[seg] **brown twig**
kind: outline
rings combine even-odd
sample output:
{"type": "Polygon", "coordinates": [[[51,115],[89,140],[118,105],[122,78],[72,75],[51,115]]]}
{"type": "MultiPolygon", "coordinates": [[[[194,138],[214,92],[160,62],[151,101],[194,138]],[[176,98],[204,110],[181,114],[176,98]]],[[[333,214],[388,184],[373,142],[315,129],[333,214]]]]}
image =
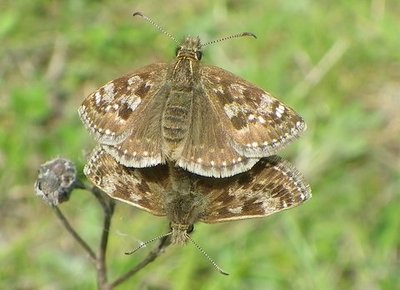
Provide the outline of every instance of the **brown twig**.
{"type": "Polygon", "coordinates": [[[66,218],[61,211],[58,206],[53,206],[52,208],[57,217],[61,222],[66,229],[73,237],[84,249],[88,254],[94,264],[96,264],[97,258],[95,253],[91,248],[80,236],[72,227],[66,218]]]}
{"type": "Polygon", "coordinates": [[[103,228],[101,237],[100,242],[99,251],[96,266],[97,271],[98,287],[100,289],[113,289],[107,283],[108,278],[107,277],[107,273],[106,254],[111,223],[111,221],[115,206],[115,202],[110,198],[103,193],[99,191],[95,186],[91,191],[97,198],[101,204],[103,209],[104,215],[103,228]]]}

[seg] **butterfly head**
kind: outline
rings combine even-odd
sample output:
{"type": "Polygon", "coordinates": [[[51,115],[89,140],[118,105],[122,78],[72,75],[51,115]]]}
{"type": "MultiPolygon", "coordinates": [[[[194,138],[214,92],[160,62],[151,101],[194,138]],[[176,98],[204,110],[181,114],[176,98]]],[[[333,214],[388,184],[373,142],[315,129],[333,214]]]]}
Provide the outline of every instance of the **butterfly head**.
{"type": "Polygon", "coordinates": [[[189,235],[193,232],[194,228],[193,224],[180,224],[171,222],[170,226],[172,231],[171,238],[172,243],[175,244],[182,245],[186,244],[189,239],[189,235]]]}
{"type": "Polygon", "coordinates": [[[190,59],[200,61],[202,57],[201,45],[200,38],[198,37],[191,37],[189,36],[184,39],[184,41],[177,47],[176,52],[176,57],[180,59],[190,59]]]}

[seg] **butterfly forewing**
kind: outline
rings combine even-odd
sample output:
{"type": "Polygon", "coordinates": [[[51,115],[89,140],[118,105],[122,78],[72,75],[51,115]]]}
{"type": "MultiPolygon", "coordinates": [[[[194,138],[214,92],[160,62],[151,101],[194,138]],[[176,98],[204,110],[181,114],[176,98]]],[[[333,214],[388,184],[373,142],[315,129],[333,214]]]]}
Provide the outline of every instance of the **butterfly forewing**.
{"type": "Polygon", "coordinates": [[[110,82],[86,98],[79,109],[80,116],[87,129],[93,134],[99,143],[110,145],[107,149],[118,160],[124,165],[136,167],[144,167],[156,165],[163,162],[161,150],[160,117],[159,113],[163,108],[166,99],[165,86],[165,78],[167,70],[167,64],[157,63],[145,67],[133,73],[110,82]]]}
{"type": "Polygon", "coordinates": [[[197,97],[193,101],[193,109],[190,129],[179,158],[177,162],[178,166],[200,175],[215,177],[227,177],[250,169],[258,160],[245,158],[230,145],[231,141],[221,125],[219,113],[215,110],[213,105],[203,90],[196,93],[197,97]]]}
{"type": "Polygon", "coordinates": [[[265,157],[274,154],[292,141],[302,133],[306,128],[305,122],[295,111],[276,99],[267,92],[223,69],[213,66],[202,66],[201,71],[202,86],[204,89],[205,93],[214,109],[214,113],[218,115],[220,125],[225,133],[226,141],[230,141],[230,145],[241,154],[245,157],[265,157]]]}
{"type": "Polygon", "coordinates": [[[299,136],[305,129],[305,124],[302,118],[290,108],[279,101],[266,92],[230,73],[217,67],[209,66],[201,66],[201,86],[194,91],[193,110],[190,130],[186,141],[177,164],[183,168],[200,175],[216,177],[228,177],[249,170],[260,158],[272,155],[299,136]]]}
{"type": "Polygon", "coordinates": [[[131,168],[123,166],[116,162],[114,158],[105,151],[102,146],[98,146],[93,151],[84,169],[84,173],[91,182],[106,193],[111,197],[122,201],[149,212],[154,215],[161,216],[165,215],[165,204],[161,194],[167,190],[169,182],[168,173],[168,169],[166,165],[161,165],[150,168],[131,168]]]}
{"type": "Polygon", "coordinates": [[[304,180],[301,174],[288,162],[277,156],[272,156],[262,159],[249,171],[228,178],[207,180],[207,178],[200,178],[196,181],[195,186],[196,190],[207,198],[209,205],[204,215],[200,220],[207,223],[211,223],[267,216],[299,205],[311,197],[311,191],[308,184],[304,180]]]}

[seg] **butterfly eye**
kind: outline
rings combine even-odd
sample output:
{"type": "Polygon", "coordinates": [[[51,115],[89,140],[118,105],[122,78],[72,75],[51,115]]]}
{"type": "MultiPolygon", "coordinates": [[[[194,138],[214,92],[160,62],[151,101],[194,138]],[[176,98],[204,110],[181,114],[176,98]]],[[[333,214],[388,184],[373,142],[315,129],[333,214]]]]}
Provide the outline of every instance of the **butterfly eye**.
{"type": "Polygon", "coordinates": [[[194,228],[193,224],[192,224],[190,225],[189,225],[188,229],[186,231],[187,234],[189,234],[193,232],[194,228]]]}
{"type": "Polygon", "coordinates": [[[196,51],[196,56],[197,60],[201,60],[202,56],[202,52],[200,51],[196,51]]]}
{"type": "Polygon", "coordinates": [[[182,47],[178,46],[175,51],[175,56],[178,56],[178,54],[181,49],[181,48],[182,47]]]}

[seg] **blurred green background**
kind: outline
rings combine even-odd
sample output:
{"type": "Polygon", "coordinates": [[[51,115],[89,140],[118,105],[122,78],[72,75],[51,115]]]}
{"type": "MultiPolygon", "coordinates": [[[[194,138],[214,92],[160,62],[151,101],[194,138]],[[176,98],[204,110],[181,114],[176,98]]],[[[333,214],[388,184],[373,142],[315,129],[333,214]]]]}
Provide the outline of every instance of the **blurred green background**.
{"type": "MultiPolygon", "coordinates": [[[[85,96],[108,81],[149,63],[174,59],[175,43],[140,18],[132,18],[132,12],[141,10],[178,38],[187,34],[198,35],[205,41],[244,31],[256,33],[258,40],[243,38],[211,45],[205,49],[203,62],[223,67],[269,91],[298,111],[309,125],[305,135],[281,153],[302,171],[313,189],[313,199],[298,208],[267,218],[212,225],[198,224],[193,237],[218,264],[232,275],[226,277],[219,275],[193,245],[170,247],[167,253],[117,289],[400,289],[400,52],[400,2],[393,0],[347,1],[276,0],[272,1],[202,0],[165,2],[161,1],[16,1],[4,0],[0,5],[0,289],[92,289],[96,287],[95,270],[83,251],[64,230],[49,208],[34,195],[33,186],[39,164],[59,155],[74,160],[81,174],[85,156],[95,144],[82,125],[76,111],[85,96]]],[[[146,247],[131,257],[122,253],[136,246],[139,240],[147,240],[165,232],[167,221],[120,203],[112,224],[108,256],[111,281],[143,259],[150,249],[146,247]]],[[[60,207],[78,230],[96,249],[103,216],[94,199],[85,191],[76,191],[69,202],[60,207]]]]}

